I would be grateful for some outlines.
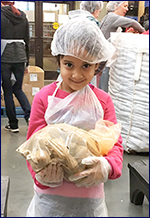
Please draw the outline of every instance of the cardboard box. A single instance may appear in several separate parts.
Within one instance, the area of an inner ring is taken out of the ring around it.
[[[34,87],[38,87],[40,90],[44,85],[44,72],[40,67],[34,66],[29,66],[28,69],[29,73],[28,71],[27,78],[27,84],[31,84],[33,88]]]

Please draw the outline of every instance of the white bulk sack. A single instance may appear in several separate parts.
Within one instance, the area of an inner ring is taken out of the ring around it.
[[[117,120],[122,126],[122,130],[121,134],[123,139],[123,146],[125,151],[129,152],[132,150],[138,152],[149,152],[149,35],[136,34],[130,33],[111,33],[111,40],[112,44],[116,47],[117,51],[117,58],[113,65],[110,67],[109,88],[109,93],[111,96],[115,107]]]

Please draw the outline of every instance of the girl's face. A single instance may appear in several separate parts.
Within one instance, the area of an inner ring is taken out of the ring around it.
[[[122,3],[114,12],[116,14],[121,16],[125,16],[126,12],[127,14],[128,8],[128,1],[126,1]]]
[[[89,64],[77,58],[70,56],[64,56],[60,58],[60,70],[63,81],[60,88],[61,89],[69,93],[71,93],[75,91],[80,90],[90,82],[94,76],[95,71],[98,67],[98,64]]]

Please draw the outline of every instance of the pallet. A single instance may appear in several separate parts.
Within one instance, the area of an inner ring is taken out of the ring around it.
[[[21,107],[15,107],[16,111],[16,117],[24,117],[24,112]],[[5,107],[1,107],[1,117],[7,117],[6,112],[6,108]]]

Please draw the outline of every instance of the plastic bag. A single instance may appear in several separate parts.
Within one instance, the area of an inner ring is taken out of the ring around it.
[[[48,125],[54,124],[57,123],[66,123],[84,129],[89,130],[95,127],[95,125],[96,121],[103,117],[104,112],[102,107],[98,99],[95,94],[89,86],[90,85],[87,85],[80,90],[74,92],[69,94],[68,96],[63,99],[56,97],[55,96],[56,93],[62,81],[63,80],[59,81],[58,85],[52,96],[48,96],[48,105],[47,109],[45,113],[45,119]]]
[[[30,139],[29,139],[19,147],[16,151],[20,152],[29,162],[36,173],[45,168],[49,163],[53,162],[58,163],[58,162],[62,164],[64,171],[64,178],[67,179],[71,175],[75,173],[83,171],[85,169],[85,165],[81,164],[82,159],[91,156],[97,156],[106,155],[113,146],[117,141],[119,137],[121,129],[120,124],[114,124],[111,122],[100,119],[96,124],[95,129],[88,131],[82,129],[65,123],[59,124],[55,124],[49,125],[38,131],[32,135]]]
[[[90,130],[89,133],[91,137],[92,138],[97,141],[98,145],[100,148],[101,155],[104,156],[108,154],[108,152],[118,140],[119,137],[121,132],[121,124],[115,124],[109,121],[100,119],[96,123],[95,128],[94,130]]]

